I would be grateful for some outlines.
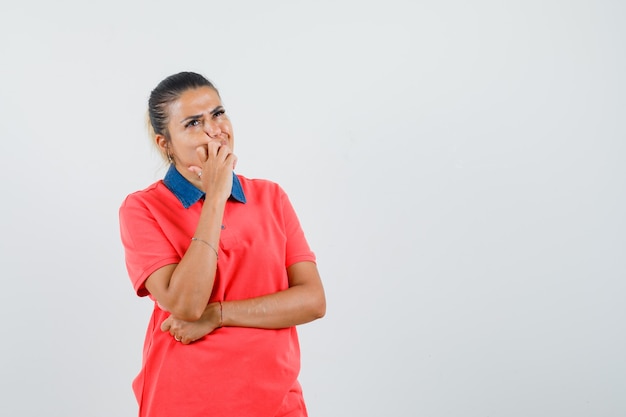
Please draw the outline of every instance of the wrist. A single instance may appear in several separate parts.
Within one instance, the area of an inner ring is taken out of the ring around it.
[[[203,207],[207,207],[211,210],[223,211],[227,201],[228,201],[229,196],[225,197],[215,193],[206,193]]]
[[[204,316],[205,321],[213,326],[214,329],[220,328],[224,325],[223,321],[224,317],[224,308],[225,302],[221,301],[217,301],[209,304],[205,311]]]
[[[223,311],[223,302],[221,301],[219,301],[218,324],[217,328],[218,327],[219,328],[223,327],[224,323],[223,316],[224,318]]]

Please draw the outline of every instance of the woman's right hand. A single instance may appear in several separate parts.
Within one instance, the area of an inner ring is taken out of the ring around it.
[[[207,145],[198,147],[196,151],[202,166],[190,166],[188,169],[198,175],[202,190],[209,196],[225,200],[230,196],[232,189],[232,174],[236,164],[237,158],[230,147],[220,140],[210,140]]]

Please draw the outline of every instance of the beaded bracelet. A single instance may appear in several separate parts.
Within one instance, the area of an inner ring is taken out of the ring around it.
[[[218,252],[213,245],[212,245],[207,241],[199,238],[193,237],[190,239],[193,241],[198,241],[203,243],[210,247],[214,252],[216,256],[216,261],[219,260],[218,253]]]

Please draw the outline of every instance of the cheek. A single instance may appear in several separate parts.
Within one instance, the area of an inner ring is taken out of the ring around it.
[[[198,157],[196,151],[197,147],[201,145],[200,141],[193,138],[188,137],[183,141],[181,141],[173,145],[172,149],[178,157],[180,159],[188,161],[195,161]]]
[[[223,131],[229,133],[227,134],[232,134],[232,126],[229,120],[224,120],[221,124],[220,129]]]

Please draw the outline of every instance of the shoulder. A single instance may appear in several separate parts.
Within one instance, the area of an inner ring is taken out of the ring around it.
[[[280,196],[285,194],[285,193],[281,186],[277,183],[273,181],[266,179],[250,178],[240,175],[236,175],[240,181],[247,198],[249,194],[252,195],[269,195]]]
[[[163,201],[164,197],[171,193],[164,184],[161,179],[142,190],[139,190],[129,194],[123,201],[120,208],[123,209],[128,207],[145,206],[151,206],[158,202]]]

